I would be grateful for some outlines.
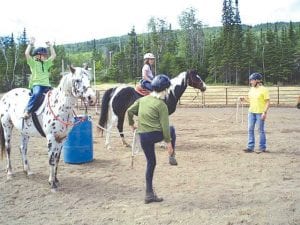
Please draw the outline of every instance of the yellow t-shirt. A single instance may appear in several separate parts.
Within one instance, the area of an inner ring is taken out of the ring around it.
[[[263,113],[265,109],[266,103],[266,101],[270,99],[268,89],[263,86],[258,86],[260,87],[251,87],[248,94],[249,101],[250,105],[249,108],[249,112],[254,113]]]

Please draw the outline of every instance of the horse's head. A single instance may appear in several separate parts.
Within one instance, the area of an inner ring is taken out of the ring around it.
[[[203,80],[202,80],[200,76],[196,70],[190,70],[188,71],[187,72],[187,77],[188,85],[195,88],[200,89],[203,93],[206,89],[206,85]]]
[[[71,91],[73,96],[79,98],[83,98],[85,102],[86,102],[90,105],[95,105],[96,101],[96,95],[95,91],[91,88],[90,83],[89,74],[87,70],[85,68],[75,67],[70,66],[70,70],[72,74],[72,91]]]

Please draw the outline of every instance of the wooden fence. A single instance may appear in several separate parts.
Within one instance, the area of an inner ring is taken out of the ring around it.
[[[244,86],[208,86],[206,91],[202,94],[199,90],[189,87],[188,87],[182,96],[177,106],[188,107],[231,107],[236,106],[237,100],[239,96],[247,96],[250,87]],[[300,87],[289,87],[274,86],[270,87],[267,87],[270,93],[270,100],[272,106],[281,107],[293,107],[297,104],[297,100],[300,95]],[[101,100],[104,93],[106,89],[96,89],[97,97],[96,112],[99,112],[101,107]]]

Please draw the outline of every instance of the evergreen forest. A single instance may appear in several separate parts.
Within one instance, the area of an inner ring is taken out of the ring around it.
[[[296,21],[261,24],[250,26],[243,24],[239,14],[238,1],[223,0],[223,10],[219,13],[222,20],[222,27],[207,27],[198,19],[197,10],[193,8],[186,8],[178,17],[180,29],[172,30],[172,25],[163,19],[151,17],[147,25],[148,33],[137,34],[133,26],[127,34],[119,37],[111,37],[103,39],[54,46],[57,54],[54,65],[51,70],[51,82],[53,86],[57,85],[63,72],[67,69],[68,65],[80,66],[84,63],[88,64],[95,76],[97,82],[112,82],[125,83],[134,81],[140,77],[143,64],[143,55],[148,52],[152,52],[156,57],[155,74],[165,74],[171,77],[177,76],[181,72],[190,69],[197,69],[202,78],[209,84],[240,85],[247,85],[250,73],[259,72],[264,75],[264,82],[270,85],[299,85],[300,81],[300,22]],[[0,92],[4,92],[16,87],[27,87],[30,71],[26,61],[24,53],[29,40],[25,27],[20,37],[15,37],[13,33],[6,36],[0,36]]]

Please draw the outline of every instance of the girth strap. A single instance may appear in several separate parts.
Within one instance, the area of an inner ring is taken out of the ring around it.
[[[32,118],[34,125],[38,131],[41,135],[41,136],[46,137],[46,136],[42,128],[40,123],[39,122],[38,118],[35,112],[32,113]]]

